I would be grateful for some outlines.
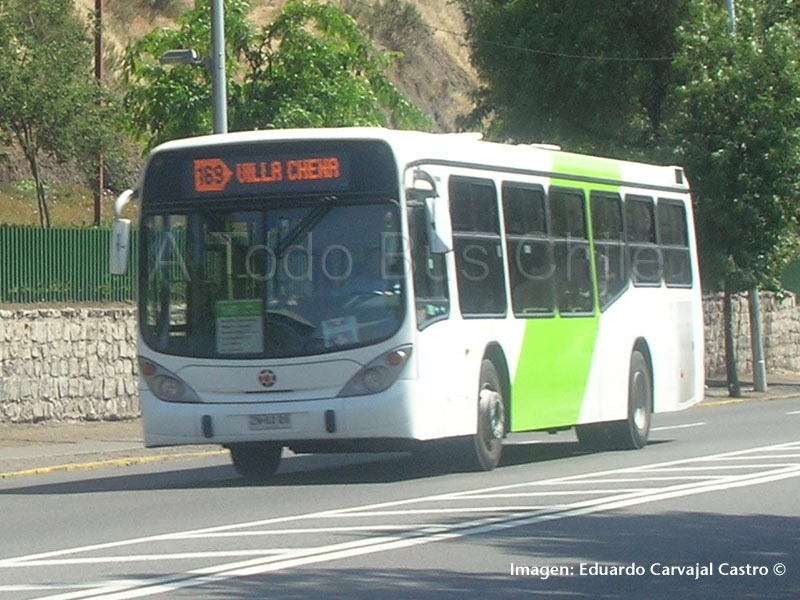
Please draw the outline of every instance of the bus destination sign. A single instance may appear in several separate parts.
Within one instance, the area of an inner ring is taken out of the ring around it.
[[[255,157],[211,157],[194,159],[191,163],[191,195],[222,194],[230,196],[241,196],[262,193],[301,191],[340,191],[347,188],[349,180],[349,164],[345,156],[328,154],[324,156],[306,155]]]

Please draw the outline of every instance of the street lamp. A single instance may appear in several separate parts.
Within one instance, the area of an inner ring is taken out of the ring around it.
[[[160,58],[159,61],[162,65],[193,65],[202,64],[203,61],[199,58],[196,51],[192,49],[178,49],[166,51]]]
[[[213,127],[214,133],[226,133],[228,128],[227,121],[227,107],[225,69],[224,15],[223,0],[212,0],[212,13],[211,17],[212,25],[211,36],[212,40],[212,56],[210,62],[212,81],[212,99]],[[203,60],[198,58],[197,52],[192,49],[178,49],[165,52],[160,58],[160,63],[164,65],[191,65],[204,64]]]

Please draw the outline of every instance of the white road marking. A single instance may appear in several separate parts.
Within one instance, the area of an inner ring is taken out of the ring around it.
[[[269,549],[236,550],[228,551],[188,552],[178,553],[119,555],[76,558],[67,558],[25,561],[13,564],[14,568],[40,566],[58,566],[76,564],[86,565],[92,564],[147,562],[155,562],[167,560],[182,560],[203,558],[220,558],[247,557],[282,554],[288,554],[294,551],[301,550],[303,548],[273,548]]]
[[[695,422],[697,423],[682,424],[680,425],[666,426],[651,428],[651,432],[662,431],[677,429],[691,428],[695,427],[704,426],[707,424],[704,422]]]

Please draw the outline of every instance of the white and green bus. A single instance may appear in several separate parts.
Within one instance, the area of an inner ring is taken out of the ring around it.
[[[640,448],[647,443],[652,413],[686,408],[702,398],[704,384],[701,297],[689,188],[681,168],[656,166],[561,152],[557,147],[492,144],[473,134],[434,134],[363,128],[247,132],[163,143],[150,154],[136,191],[121,195],[115,207],[112,271],[126,268],[129,222],[119,217],[122,207],[134,194],[141,202],[138,253],[139,362],[142,416],[146,446],[217,443],[229,449],[235,466],[243,475],[268,475],[277,469],[283,449],[305,452],[413,449],[445,438],[471,468],[489,470],[499,464],[503,440],[511,432],[575,430],[581,443],[592,448]]]

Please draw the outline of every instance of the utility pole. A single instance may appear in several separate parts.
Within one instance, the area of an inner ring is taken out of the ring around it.
[[[103,0],[95,0],[95,74],[98,84],[98,89],[102,84],[104,75],[103,60],[104,49],[103,44]],[[99,152],[98,157],[97,177],[96,186],[94,193],[94,225],[99,226],[101,222],[102,210],[102,203],[104,188],[104,155]]]
[[[764,392],[768,390],[766,375],[766,370],[763,343],[760,302],[758,286],[754,286],[749,291],[749,308],[751,339],[752,365],[754,384],[754,390],[758,392]],[[736,20],[734,0],[727,0],[728,11],[731,35],[736,36]]]
[[[213,118],[213,125],[214,133],[226,133],[228,128],[227,119],[227,107],[225,61],[224,14],[223,0],[212,0],[212,58],[211,62],[212,74]]]

